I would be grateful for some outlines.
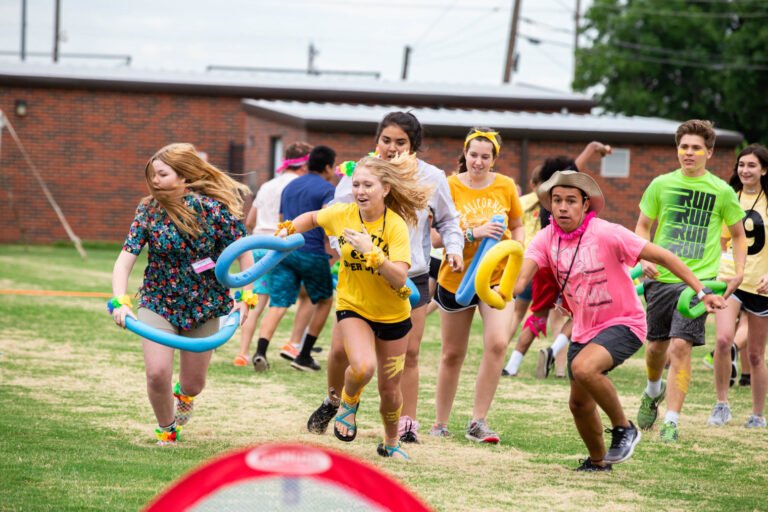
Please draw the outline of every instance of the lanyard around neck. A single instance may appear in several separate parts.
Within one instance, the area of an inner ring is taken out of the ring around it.
[[[385,207],[383,218],[382,226],[379,230],[383,237],[383,235],[386,225],[387,208]],[[365,223],[363,219],[360,211],[358,206],[358,213],[361,223],[361,231],[366,231],[365,227]]]
[[[557,281],[561,288],[560,294],[562,295],[565,291],[565,289],[575,262],[580,245],[583,236],[583,232],[579,237],[573,257],[567,272],[564,280],[562,284],[560,283],[559,274],[559,266],[560,244],[561,239],[562,238],[558,237],[557,253],[556,262],[556,271],[555,277]]]

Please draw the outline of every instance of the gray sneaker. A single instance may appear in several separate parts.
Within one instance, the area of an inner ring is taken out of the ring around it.
[[[714,407],[712,412],[707,422],[708,425],[713,426],[723,426],[727,423],[732,419],[732,415],[728,403],[718,403]]]
[[[641,438],[641,433],[630,420],[628,427],[616,427],[612,429],[606,429],[606,432],[612,434],[612,439],[610,447],[604,459],[605,463],[616,464],[627,461],[632,455],[636,446]]]
[[[465,437],[469,440],[480,443],[498,444],[500,440],[499,435],[488,427],[484,419],[480,419],[475,421],[472,421],[468,424]]]
[[[766,418],[763,416],[759,416],[752,414],[744,425],[745,428],[766,428]]]
[[[435,437],[447,438],[452,437],[452,433],[448,429],[447,425],[439,424],[435,423],[431,428],[428,435]]]

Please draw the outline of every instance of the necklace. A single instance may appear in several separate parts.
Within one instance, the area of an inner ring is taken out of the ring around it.
[[[381,228],[378,231],[383,234],[386,226],[386,222],[387,208],[385,207],[383,216],[383,220]],[[365,224],[360,211],[358,207],[358,212],[359,218],[361,222],[361,232],[365,232],[366,231]]]
[[[744,222],[748,218],[751,213],[759,200],[763,192],[763,191],[762,187],[759,192],[752,205],[746,213],[745,217],[744,218]],[[746,191],[744,190],[740,191],[739,192],[739,200],[741,199],[742,191]],[[751,192],[746,192],[749,193]]]

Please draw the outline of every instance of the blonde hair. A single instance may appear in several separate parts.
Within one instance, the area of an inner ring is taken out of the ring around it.
[[[217,201],[226,207],[234,217],[241,219],[243,214],[243,197],[251,191],[246,185],[237,182],[220,170],[202,159],[193,145],[188,143],[172,143],[160,149],[148,161],[145,168],[145,178],[151,195],[143,199],[147,202],[154,200],[162,207],[179,230],[194,238],[202,233],[197,213],[184,203],[184,195],[174,191],[158,190],[151,183],[155,172],[153,162],[159,160],[171,167],[185,182],[184,186],[195,195],[204,195]]]
[[[357,162],[356,168],[365,167],[384,184],[389,185],[390,191],[384,199],[385,206],[399,214],[409,225],[416,225],[418,220],[417,211],[426,209],[434,187],[423,185],[418,176],[418,161],[414,154],[403,153],[390,160],[383,159],[376,157],[365,157]]]

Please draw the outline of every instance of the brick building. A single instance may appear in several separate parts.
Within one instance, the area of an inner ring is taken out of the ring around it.
[[[376,123],[390,110],[412,109],[425,127],[426,136],[420,157],[450,172],[455,167],[466,131],[475,124],[499,129],[505,143],[496,169],[525,184],[529,171],[546,157],[562,154],[576,156],[591,139],[610,143],[620,151],[608,162],[591,161],[587,170],[597,177],[609,201],[604,217],[633,227],[640,195],[652,177],[676,167],[673,133],[678,123],[666,120],[592,115],[593,102],[586,97],[521,86],[463,86],[373,82],[340,82],[317,78],[275,78],[138,72],[134,70],[91,70],[14,64],[0,66],[0,105],[77,235],[86,240],[122,241],[139,199],[147,194],[143,174],[147,158],[167,142],[190,141],[216,165],[235,174],[255,190],[279,164],[282,145],[298,140],[335,147],[341,160],[358,158],[372,149]],[[0,206],[0,243],[20,242],[45,243],[68,238],[6,129],[0,140],[0,187],[4,194]],[[711,168],[723,178],[730,174],[734,159],[734,147],[742,142],[741,134],[719,129],[718,144]]]

